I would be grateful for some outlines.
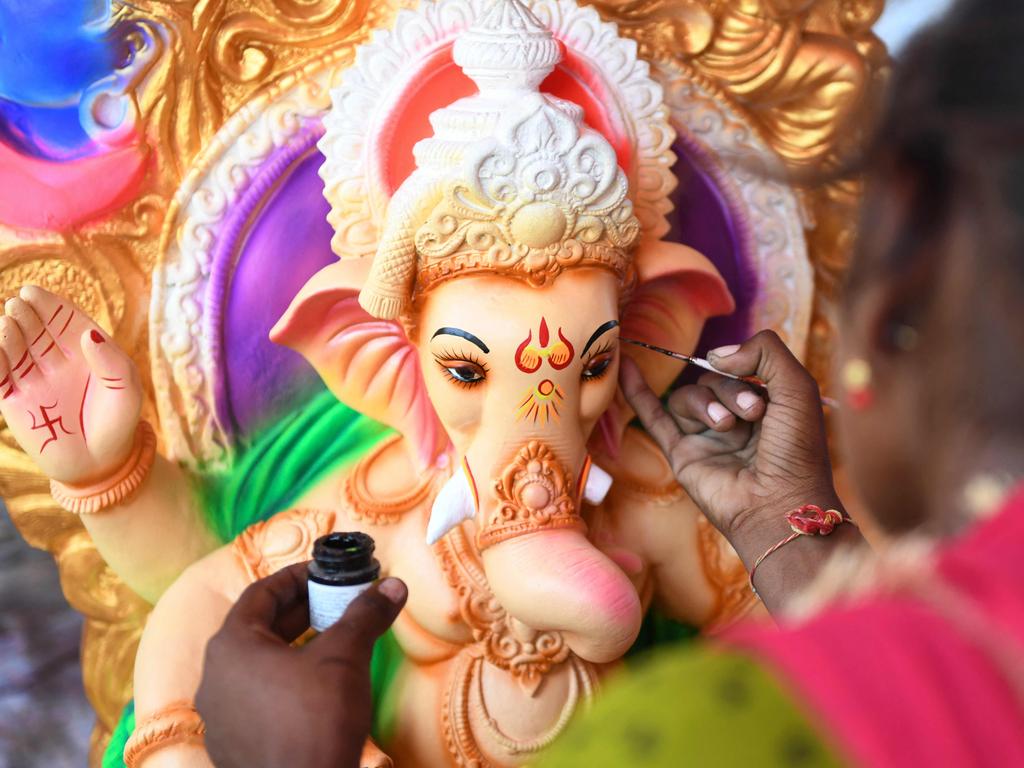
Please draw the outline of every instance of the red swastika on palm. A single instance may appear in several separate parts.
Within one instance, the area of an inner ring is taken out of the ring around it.
[[[49,406],[40,405],[39,409],[42,422],[37,424],[37,418],[35,413],[28,412],[32,419],[32,430],[49,429],[49,435],[43,443],[39,450],[41,454],[49,444],[58,440],[60,436],[55,428],[58,427],[66,435],[74,434],[66,429],[60,416],[52,418],[48,411],[52,411],[57,407],[58,403],[56,402]]]

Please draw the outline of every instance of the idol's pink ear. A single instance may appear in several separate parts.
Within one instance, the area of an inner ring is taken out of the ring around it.
[[[731,313],[736,306],[724,280],[711,262],[696,250],[679,244],[659,241],[645,241],[639,246],[636,256],[639,283],[621,317],[621,336],[650,343],[661,347],[688,354],[696,347],[707,318]],[[636,362],[650,387],[660,395],[669,387],[682,371],[684,363],[660,354],[623,343],[620,350]],[[623,431],[633,415],[620,391],[599,426],[606,450],[616,454]]]
[[[329,265],[314,275],[302,289],[270,333],[271,341],[297,350],[312,364],[327,386],[342,402],[367,416],[394,428],[415,445],[423,465],[431,464],[448,442],[427,394],[415,348],[410,343],[402,327],[397,322],[374,319],[358,302],[359,288],[365,279],[370,259],[346,259]]]

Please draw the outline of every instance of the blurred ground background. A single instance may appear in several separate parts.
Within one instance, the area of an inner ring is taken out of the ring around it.
[[[64,603],[53,561],[46,553],[30,549],[21,539],[0,503],[0,768],[84,768],[94,718],[83,694],[77,653],[82,620]],[[891,0],[876,30],[896,53],[917,28],[946,9],[952,0]]]
[[[14,528],[4,508],[0,504],[0,768],[81,768],[85,765],[90,733],[95,719],[83,693],[78,660],[78,647],[82,624],[80,617],[64,602],[53,560],[47,553],[29,548]]]

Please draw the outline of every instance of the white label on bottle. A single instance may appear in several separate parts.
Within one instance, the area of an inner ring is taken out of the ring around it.
[[[317,632],[322,632],[338,621],[353,600],[360,594],[368,589],[374,582],[368,582],[363,584],[343,586],[335,585],[327,585],[309,580],[308,585],[310,612],[310,627]]]

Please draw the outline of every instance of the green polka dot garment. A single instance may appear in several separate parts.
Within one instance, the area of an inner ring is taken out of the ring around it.
[[[600,768],[604,767],[681,768],[685,766],[771,768],[828,768],[846,765],[816,731],[796,701],[780,685],[769,671],[743,655],[697,648],[659,654],[641,668],[610,679],[591,710],[577,719],[565,734],[539,762],[535,768]]]

